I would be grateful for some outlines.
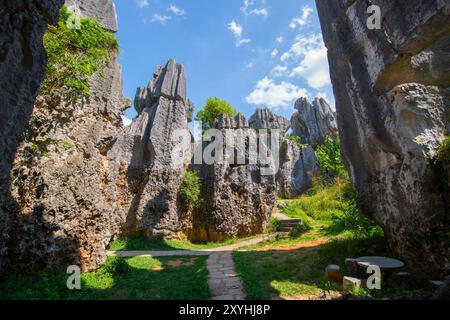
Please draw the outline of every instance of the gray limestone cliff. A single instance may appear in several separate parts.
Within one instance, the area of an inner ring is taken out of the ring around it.
[[[446,273],[450,272],[450,246],[448,240],[450,225],[449,188],[441,182],[434,159],[439,145],[450,132],[449,68],[450,62],[449,48],[450,44],[450,2],[445,0],[430,1],[426,0],[397,1],[373,0],[369,3],[381,7],[382,29],[369,30],[366,25],[368,17],[366,1],[334,1],[316,0],[328,56],[335,96],[342,150],[351,179],[365,205],[365,212],[382,226],[393,249],[414,268],[429,272]]]
[[[116,133],[122,130],[121,113],[131,104],[122,95],[122,77],[117,52],[111,48],[109,62],[89,80],[90,96],[72,103],[48,101],[43,97],[37,98],[28,126],[26,134],[18,149],[11,174],[13,180],[11,186],[12,196],[15,201],[11,208],[16,216],[10,240],[10,260],[19,267],[33,268],[58,264],[78,264],[85,270],[93,269],[101,265],[106,259],[106,247],[112,238],[119,230],[125,219],[125,211],[120,201],[121,181],[110,169],[112,164],[106,156]],[[108,10],[98,11],[100,21],[112,19],[115,14],[114,6],[109,2]],[[81,1],[80,11],[88,1]]]
[[[198,241],[220,241],[225,239],[255,235],[263,232],[269,220],[276,198],[276,183],[274,174],[266,174],[263,169],[264,164],[259,161],[250,144],[256,147],[257,142],[260,147],[268,142],[260,142],[257,137],[257,131],[249,127],[248,122],[241,113],[232,118],[223,115],[214,123],[213,128],[219,130],[222,134],[222,141],[213,141],[223,147],[223,160],[213,164],[193,165],[194,169],[199,171],[203,183],[202,190],[203,203],[200,209],[193,213],[193,230],[192,239]],[[205,143],[202,147],[202,151],[207,154],[210,143]]]
[[[300,146],[296,143],[283,137],[291,126],[291,122],[285,118],[274,114],[269,109],[257,109],[254,114],[250,117],[249,126],[254,129],[267,129],[272,130],[276,129],[280,130],[280,137],[279,170],[276,174],[276,183],[278,196],[291,199],[296,197],[311,187],[313,182],[313,176],[319,173],[318,161],[313,148],[309,146]],[[311,126],[317,127],[315,121]]]
[[[189,162],[191,154],[191,137],[188,130],[188,125],[192,118],[193,106],[186,96],[186,83],[184,67],[170,59],[165,67],[158,67],[152,79],[146,87],[137,89],[135,100],[135,105],[138,115],[131,125],[117,136],[117,141],[107,156],[117,164],[126,168],[126,191],[125,204],[128,208],[126,225],[123,231],[128,234],[142,233],[150,237],[181,238],[186,238],[191,227],[191,222],[189,214],[183,211],[179,203],[178,192],[184,176],[185,168]]]
[[[311,104],[307,98],[301,98],[296,101],[295,106],[296,111],[291,118],[291,124],[293,132],[293,135],[298,136],[303,144],[308,144],[314,146],[316,146],[324,143],[327,136],[336,137],[338,133],[337,125],[334,113],[328,103],[322,98],[316,98]]]
[[[5,0],[0,3],[0,120],[0,252],[0,275],[9,252],[8,247],[11,240],[12,230],[16,216],[10,200],[11,169],[20,138],[31,115],[38,88],[44,78],[46,59],[42,39],[49,23],[55,23],[58,17],[59,9],[63,4],[63,0],[50,1],[46,0],[26,1]]]

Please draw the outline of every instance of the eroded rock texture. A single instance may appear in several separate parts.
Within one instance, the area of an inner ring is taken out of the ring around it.
[[[272,113],[269,109],[256,109],[255,113],[250,117],[249,122],[249,126],[254,129],[276,129],[280,130],[280,135],[284,135],[287,132],[291,125],[289,120],[281,116],[276,115]]]
[[[106,30],[113,32],[118,32],[118,21],[114,3],[110,0],[66,0],[66,6],[73,12],[85,18],[98,20]]]
[[[80,265],[85,270],[96,268],[104,262],[106,247],[125,219],[125,212],[120,201],[121,179],[109,169],[113,165],[106,156],[114,135],[122,129],[120,114],[130,104],[122,95],[121,67],[117,62],[117,52],[110,52],[110,62],[90,79],[91,94],[87,99],[70,104],[63,101],[50,102],[39,96],[29,123],[27,132],[18,150],[12,172],[12,194],[16,204],[13,209],[16,214],[15,222],[10,241],[11,245],[10,259],[20,266],[31,267],[66,263]],[[111,9],[104,12],[114,12],[111,4]]]
[[[183,179],[185,168],[189,162],[191,153],[191,137],[188,130],[188,124],[192,119],[193,105],[186,97],[186,83],[184,67],[170,59],[165,67],[158,67],[153,78],[145,88],[138,88],[135,100],[135,107],[139,114],[136,120],[118,136],[117,141],[107,156],[118,164],[126,167],[126,184],[128,188],[127,204],[129,208],[125,233],[143,233],[151,237],[184,238],[189,234],[191,227],[191,221],[190,214],[179,205],[178,192]]]
[[[450,211],[449,206],[449,190],[440,182],[433,159],[442,140],[449,135],[450,39],[450,2],[445,0],[430,1],[424,0],[400,1],[374,0],[370,3],[380,6],[382,15],[382,30],[369,30],[366,26],[368,5],[366,1],[323,1],[316,1],[328,54],[335,97],[343,155],[352,180],[366,207],[366,212],[383,227],[392,247],[415,268],[430,272],[448,273],[450,269],[450,248],[448,240]]]
[[[269,174],[263,170],[264,165],[258,159],[255,149],[250,148],[251,143],[254,147],[259,142],[256,130],[249,128],[248,123],[241,113],[232,118],[222,115],[212,127],[221,131],[223,140],[219,142],[219,138],[213,142],[204,144],[203,149],[204,154],[210,154],[207,148],[215,143],[223,147],[223,161],[218,161],[213,164],[206,163],[200,166],[194,166],[194,169],[199,171],[203,183],[202,192],[203,203],[200,209],[195,212],[193,218],[193,230],[192,239],[198,241],[220,241],[228,238],[249,236],[263,232],[269,220],[275,202],[276,192],[275,173]],[[268,142],[262,142],[265,146]]]
[[[319,171],[317,158],[313,147],[302,147],[292,141],[285,139],[284,136],[291,125],[290,121],[283,117],[274,114],[267,109],[257,109],[254,114],[250,117],[249,126],[254,129],[262,129],[279,130],[280,136],[280,141],[279,170],[276,175],[277,195],[283,198],[294,198],[312,186],[313,177]],[[312,124],[317,133],[317,123],[315,120]],[[308,128],[305,128],[305,133],[308,133]],[[305,138],[310,137],[305,135]]]
[[[31,115],[38,88],[44,77],[46,57],[42,42],[43,35],[47,28],[48,23],[55,23],[58,17],[59,9],[63,4],[62,0],[51,1],[47,0],[26,1],[4,0],[0,4],[0,152],[0,274],[7,255],[15,216],[10,203],[10,172],[13,160],[15,156],[19,140]]]
[[[296,112],[292,115],[291,122],[293,135],[298,136],[303,144],[308,144],[314,146],[316,146],[324,143],[327,136],[336,137],[338,133],[337,125],[334,113],[328,103],[322,98],[316,98],[311,105],[307,98],[301,98],[296,101],[295,106]]]
[[[309,146],[301,147],[291,140],[283,140],[280,147],[280,169],[276,176],[278,195],[283,198],[293,199],[312,187],[313,183],[313,177],[319,173],[318,159],[313,148]]]

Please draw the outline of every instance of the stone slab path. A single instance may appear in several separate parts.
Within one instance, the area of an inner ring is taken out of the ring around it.
[[[243,289],[243,284],[235,270],[234,263],[232,257],[232,251],[242,247],[254,245],[272,239],[277,234],[270,234],[257,237],[230,245],[211,249],[193,250],[180,250],[158,251],[154,250],[150,251],[108,251],[107,256],[128,257],[157,257],[180,256],[198,256],[209,255],[207,262],[207,269],[209,273],[208,278],[208,285],[213,296],[212,300],[245,300],[245,295]]]

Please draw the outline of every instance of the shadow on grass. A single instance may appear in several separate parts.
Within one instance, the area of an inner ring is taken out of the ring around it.
[[[325,269],[327,265],[332,264],[340,265],[344,275],[349,273],[344,263],[346,258],[355,258],[359,256],[373,255],[393,257],[397,257],[389,248],[384,238],[380,236],[369,238],[359,238],[351,237],[333,240],[327,243],[305,248],[280,250],[234,252],[233,256],[237,270],[244,282],[247,298],[263,300],[284,298],[295,299],[320,299],[325,297],[330,298],[330,286],[325,277]],[[392,290],[382,291],[378,295],[390,294]]]
[[[50,269],[45,271],[19,275],[11,274],[7,275],[0,284],[0,299],[5,300],[39,299],[48,300],[161,300],[204,300],[211,297],[207,282],[208,274],[206,267],[206,257],[175,256],[156,258],[143,257],[125,258],[109,258],[106,264],[96,272],[86,273],[81,276],[81,290],[69,290],[66,285],[67,277],[65,269],[59,268]]]

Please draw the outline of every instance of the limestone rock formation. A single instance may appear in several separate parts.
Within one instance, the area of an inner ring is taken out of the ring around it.
[[[276,129],[280,130],[280,137],[279,170],[276,175],[277,195],[284,198],[294,198],[312,186],[313,176],[319,172],[318,161],[313,147],[304,147],[298,146],[295,142],[285,139],[284,136],[288,130],[291,124],[286,118],[274,114],[266,109],[257,109],[254,114],[250,117],[249,126],[254,129]]]
[[[280,149],[280,168],[276,176],[278,195],[283,198],[293,199],[308,189],[312,187],[313,183],[313,177],[319,173],[318,159],[313,148],[309,146],[303,147],[298,146],[295,142],[286,139],[282,141]]]
[[[102,26],[107,30],[113,32],[118,32],[118,21],[115,6],[112,0],[94,0],[96,1],[88,0],[66,0],[66,5],[70,10],[76,14],[78,13],[81,17],[98,20]]]
[[[449,52],[450,40],[449,15],[450,3],[445,0],[431,1],[423,0],[401,1],[373,0],[371,4],[380,6],[382,15],[382,29],[369,30],[366,26],[368,4],[363,1],[316,1],[328,54],[336,103],[342,150],[351,179],[365,205],[367,214],[383,227],[393,249],[415,268],[428,272],[448,273],[450,269],[450,247],[448,241],[450,221],[449,192],[448,187],[440,181],[434,159],[437,149],[450,130],[449,70],[450,66]]]
[[[140,232],[152,237],[182,238],[189,234],[191,223],[190,217],[179,206],[178,193],[183,177],[185,169],[191,157],[191,137],[188,130],[188,123],[192,120],[193,105],[186,97],[186,82],[184,69],[181,64],[176,64],[174,60],[169,60],[165,67],[158,67],[153,78],[146,87],[137,89],[135,101],[135,107],[139,114],[132,124],[119,134],[116,142],[108,155],[115,163],[126,167],[126,183],[129,195],[127,200],[129,208],[125,233],[132,233]]]
[[[44,77],[46,57],[42,42],[43,35],[47,28],[48,23],[55,23],[64,0],[56,0],[16,1],[4,0],[0,4],[0,142],[0,275],[6,258],[15,217],[10,204],[10,172],[12,164],[20,138],[31,115],[38,88]]]
[[[17,215],[11,238],[10,259],[19,266],[34,267],[66,263],[79,265],[85,270],[94,269],[103,263],[106,258],[105,250],[112,237],[118,232],[125,218],[125,211],[120,201],[121,183],[120,177],[113,175],[110,169],[112,165],[106,156],[114,135],[122,129],[120,115],[130,103],[122,95],[122,81],[121,68],[118,64],[117,52],[111,51],[109,61],[102,71],[94,75],[90,80],[91,95],[87,98],[74,103],[59,102],[55,104],[38,96],[29,124],[26,136],[19,147],[12,172],[12,195],[17,204],[12,209]],[[114,11],[112,6],[108,12]]]
[[[338,133],[337,125],[334,113],[328,103],[322,98],[316,98],[311,105],[307,98],[301,98],[295,102],[295,108],[297,111],[292,115],[291,123],[293,131],[293,135],[299,136],[302,143],[314,146],[324,143],[326,136],[336,137]]]
[[[257,109],[254,114],[250,117],[249,122],[250,127],[254,129],[276,129],[280,130],[280,134],[283,135],[288,131],[291,125],[289,120],[281,116],[276,115],[272,113],[269,109]]]
[[[200,166],[194,166],[194,169],[199,171],[203,184],[202,191],[203,204],[200,209],[195,212],[193,218],[193,230],[192,239],[199,241],[218,241],[235,237],[243,237],[263,232],[269,220],[275,202],[276,194],[275,174],[266,175],[262,170],[263,164],[257,160],[257,156],[251,151],[249,144],[257,141],[257,131],[249,127],[245,118],[241,113],[232,118],[222,115],[212,127],[222,132],[223,141],[218,142],[223,146],[224,161],[212,164],[204,164]],[[231,142],[227,136],[234,138],[234,145],[230,146]],[[208,147],[208,142],[202,148]]]

